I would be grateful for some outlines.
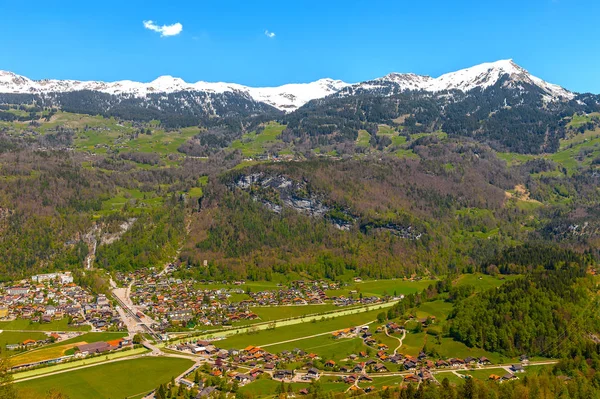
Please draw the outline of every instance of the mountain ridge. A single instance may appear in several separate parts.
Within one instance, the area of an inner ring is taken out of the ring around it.
[[[484,89],[493,85],[504,77],[509,76],[504,85],[511,85],[518,90],[522,82],[534,85],[543,90],[545,101],[561,101],[574,99],[574,93],[558,85],[549,83],[531,74],[512,60],[502,60],[494,62],[486,63],[444,74],[436,78],[412,73],[393,73],[371,80],[352,84],[326,77],[310,83],[292,83],[271,87],[250,87],[235,83],[197,81],[193,83],[187,83],[182,79],[167,75],[161,76],[148,83],[125,80],[110,82],[45,79],[35,80],[7,71],[0,71],[0,93],[11,94],[40,94],[73,92],[87,90],[100,92],[118,96],[144,98],[152,94],[184,92],[203,92],[213,94],[233,93],[240,94],[255,101],[267,104],[281,111],[288,112],[294,111],[310,101],[336,94],[349,95],[357,91],[380,90],[389,91],[388,85],[394,85],[392,92],[415,91],[423,91],[437,93],[456,90],[466,92],[476,89]]]

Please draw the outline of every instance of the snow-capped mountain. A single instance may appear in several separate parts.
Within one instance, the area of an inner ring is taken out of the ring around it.
[[[0,71],[0,93],[23,94],[64,93],[86,90],[95,91],[118,96],[131,96],[144,98],[150,94],[185,92],[183,91],[220,94],[227,93],[234,93],[246,95],[258,102],[262,102],[284,111],[292,111],[311,100],[332,94],[349,85],[339,80],[323,79],[311,83],[291,84],[275,87],[254,88],[237,84],[217,82],[216,83],[199,81],[195,83],[188,83],[181,79],[170,76],[162,76],[148,83],[135,82],[130,80],[111,82],[63,80],[41,80],[37,81],[6,71]]]
[[[436,78],[413,74],[392,73],[380,78],[356,84],[349,84],[339,80],[323,79],[310,83],[288,84],[277,87],[250,87],[232,83],[198,81],[194,83],[188,83],[181,79],[170,76],[162,76],[148,83],[137,82],[128,80],[112,82],[64,80],[34,80],[6,71],[0,71],[0,93],[40,95],[53,95],[89,91],[107,94],[115,97],[110,103],[133,99],[137,102],[153,97],[152,102],[158,102],[156,96],[164,94],[163,98],[179,92],[178,98],[192,96],[196,107],[200,105],[209,113],[214,111],[213,102],[220,102],[221,111],[227,110],[227,101],[244,102],[256,113],[263,107],[272,107],[285,112],[292,112],[312,100],[323,98],[334,94],[341,97],[363,94],[371,94],[387,96],[407,91],[420,91],[438,93],[458,90],[465,93],[478,89],[484,90],[501,82],[502,87],[523,91],[535,88],[546,102],[569,100],[575,97],[573,93],[559,86],[547,82],[530,74],[511,60],[503,60],[484,64],[442,75]],[[181,102],[182,106],[186,105],[186,100]]]
[[[549,83],[532,75],[526,70],[510,60],[502,60],[494,62],[481,64],[454,72],[448,73],[435,78],[412,74],[392,73],[380,78],[354,85],[343,91],[348,94],[372,92],[388,95],[409,90],[437,93],[445,91],[457,90],[465,93],[477,89],[485,89],[495,85],[501,80],[504,87],[523,90],[525,85],[537,86],[543,93],[546,101],[571,100],[575,94],[557,85]]]

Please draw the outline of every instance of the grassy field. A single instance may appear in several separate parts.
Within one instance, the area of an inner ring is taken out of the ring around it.
[[[439,301],[426,302],[420,305],[413,313],[418,319],[425,318],[430,316],[434,316],[438,321],[445,320],[452,310],[453,304],[449,302],[438,300]]]
[[[351,283],[350,286],[337,290],[330,290],[326,291],[327,295],[332,296],[350,296],[350,291],[354,290],[364,295],[362,296],[373,296],[398,295],[404,294],[405,295],[422,291],[436,280],[431,280],[411,281],[399,279],[393,280],[379,280],[365,281],[357,283]]]
[[[24,319],[18,319],[11,321],[0,321],[0,330],[19,330],[42,331],[88,331],[92,328],[88,325],[80,326],[69,326],[66,318],[60,320],[56,320],[49,323],[34,323]]]
[[[507,373],[507,370],[503,368],[492,368],[494,369],[477,370],[459,371],[459,374],[472,376],[474,378],[482,380],[488,380],[490,375],[493,374],[499,375],[501,376]],[[551,365],[537,365],[533,366],[529,366],[525,367],[525,372],[517,374],[520,376],[529,376],[538,375],[543,371],[552,369],[555,366]]]
[[[172,377],[176,376],[192,365],[191,361],[178,358],[156,358],[149,357],[145,358],[122,361],[88,368],[23,382],[18,384],[18,388],[29,389],[42,395],[54,388],[58,388],[72,399],[105,398],[123,398],[149,392],[162,383],[168,382]]]
[[[262,321],[268,321],[308,315],[318,314],[339,309],[341,308],[333,304],[324,304],[322,305],[309,305],[287,306],[256,307],[250,309],[259,316]]]
[[[320,356],[324,361],[331,360],[338,362],[342,359],[346,358],[351,354],[356,354],[367,349],[360,338],[346,339],[334,339],[330,334],[317,337],[311,338],[268,347],[266,349],[273,353],[279,353],[285,350],[291,351],[296,348],[300,348],[309,353],[314,353]]]
[[[477,292],[484,291],[491,288],[495,288],[499,286],[508,281],[521,277],[517,275],[505,275],[497,277],[476,273],[472,274],[465,274],[460,276],[454,283],[458,285],[470,285],[474,286]]]
[[[251,394],[255,397],[262,397],[271,395],[275,395],[276,390],[281,384],[281,382],[268,379],[259,379],[252,383],[240,388],[238,392]],[[292,388],[294,392],[298,392],[300,390],[309,386],[309,383],[292,383]],[[288,383],[286,383],[285,385],[287,390]]]
[[[309,336],[363,324],[375,320],[380,310],[369,310],[371,311],[328,319],[322,321],[310,322],[281,327],[275,329],[263,330],[253,333],[244,333],[231,336],[218,342],[219,347],[228,348],[243,348],[249,345],[253,345],[257,346],[275,343]]]

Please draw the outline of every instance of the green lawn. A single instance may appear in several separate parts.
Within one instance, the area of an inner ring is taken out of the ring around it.
[[[56,320],[49,323],[34,323],[24,319],[18,319],[11,321],[0,321],[0,330],[32,330],[39,331],[88,331],[92,328],[88,325],[80,326],[69,326],[66,318],[60,320]]]
[[[335,339],[330,335],[325,335],[268,347],[266,349],[273,353],[280,353],[285,350],[289,351],[294,349],[299,348],[309,353],[315,353],[325,361],[332,360],[338,362],[351,354],[357,354],[361,351],[365,351],[367,348],[360,338],[346,339]]]
[[[168,382],[171,378],[178,375],[193,364],[190,360],[178,358],[159,358],[147,357],[144,358],[117,362],[35,379],[17,384],[18,389],[28,389],[43,395],[51,389],[58,388],[72,399],[107,398],[123,398],[149,392],[162,383]]]
[[[308,315],[320,314],[326,312],[336,310],[341,310],[341,308],[333,304],[325,304],[321,305],[309,305],[287,306],[256,307],[250,309],[259,316],[262,321],[267,321],[283,319]]]

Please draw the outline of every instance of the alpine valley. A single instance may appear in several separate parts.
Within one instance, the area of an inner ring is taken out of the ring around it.
[[[574,92],[534,76],[511,60],[501,60],[434,77],[397,73],[355,84],[331,79],[261,88],[229,83],[188,82],[165,75],[149,83],[30,79],[10,72],[0,72],[0,393],[0,398],[267,398],[368,396],[375,398],[600,398],[600,323],[598,303],[600,242],[600,95]]]

